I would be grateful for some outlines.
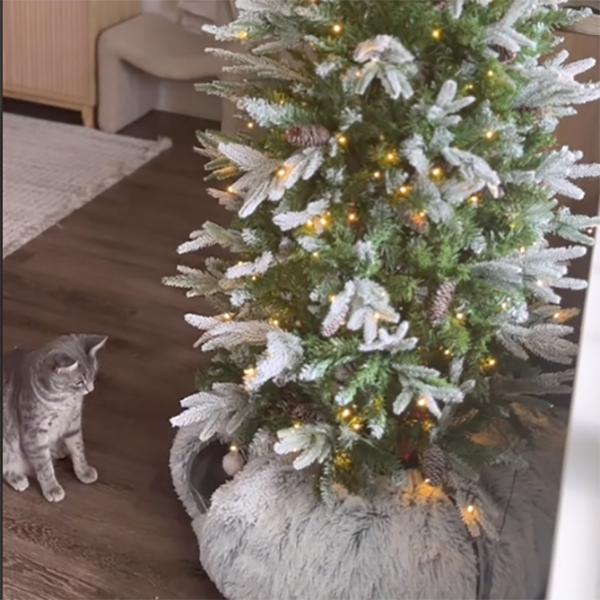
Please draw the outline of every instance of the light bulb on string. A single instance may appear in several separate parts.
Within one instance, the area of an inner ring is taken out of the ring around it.
[[[357,431],[357,432],[362,430],[364,426],[364,421],[365,420],[360,417],[356,416],[349,422],[350,427],[355,431]]]
[[[318,251],[314,251],[312,254],[312,257],[315,259],[319,259],[320,257],[320,253]]]
[[[348,217],[348,221],[351,223],[356,223],[358,220],[358,215],[353,209],[349,212]]]
[[[491,69],[489,70],[488,70],[486,74],[489,79],[490,77],[490,79],[495,77],[495,72]]]
[[[484,132],[484,136],[486,140],[491,141],[493,141],[496,137],[496,131],[489,129]]]
[[[293,423],[293,427],[297,429],[301,428],[302,427],[302,423],[299,421],[294,421]]]
[[[467,513],[472,514],[475,512],[475,507],[473,504],[469,504],[466,508]]]
[[[275,318],[270,318],[269,321],[270,324],[276,327],[279,327],[280,323],[279,319]]]
[[[472,194],[467,200],[467,202],[471,205],[476,206],[480,203],[481,199],[481,197],[477,194]]]
[[[457,312],[456,312],[455,316],[458,321],[464,321],[466,317],[466,315],[464,312],[460,311],[459,311]]]
[[[230,313],[225,313],[222,315],[222,319],[225,321],[230,321],[233,319],[233,315]]]
[[[444,172],[442,168],[438,166],[435,167],[431,169],[431,174],[433,178],[439,180],[443,178],[444,174]]]
[[[442,35],[442,29],[440,28],[436,28],[432,30],[431,35],[434,40],[438,41],[441,39]]]
[[[374,174],[372,175],[375,180],[378,180],[382,178],[382,174],[380,170],[379,172],[378,170],[372,173]]]
[[[341,419],[348,419],[352,417],[353,416],[353,412],[351,408],[347,407],[342,409],[338,412],[338,417]]]
[[[468,92],[473,91],[474,89],[474,84],[470,83],[464,86],[464,90]]]
[[[249,36],[249,35],[248,31],[244,30],[242,30],[237,33],[237,38],[240,40],[244,40],[248,38]]]
[[[409,185],[403,185],[398,188],[398,194],[402,196],[407,196],[412,191],[412,187]]]
[[[343,25],[339,23],[336,23],[332,25],[331,30],[333,34],[340,35],[343,31]]]
[[[399,159],[398,153],[394,151],[391,151],[386,154],[386,161],[391,164],[397,164],[397,163]]]
[[[428,404],[427,398],[423,397],[422,397],[418,399],[416,403],[419,408],[426,408]]]
[[[227,188],[227,192],[231,194],[234,194],[235,192],[235,190],[233,186],[228,186]]]
[[[346,135],[344,134],[338,134],[336,137],[339,145],[342,146],[343,146],[347,145],[348,141],[348,139]]]
[[[277,171],[277,176],[281,178],[285,178],[288,173],[288,172],[287,168],[283,167],[280,167]]]

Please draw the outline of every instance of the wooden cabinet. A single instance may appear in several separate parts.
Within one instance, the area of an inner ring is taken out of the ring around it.
[[[96,47],[98,35],[105,29],[140,13],[139,0],[2,0],[3,22],[3,96],[47,104],[80,111],[85,125],[93,128],[96,103]]]

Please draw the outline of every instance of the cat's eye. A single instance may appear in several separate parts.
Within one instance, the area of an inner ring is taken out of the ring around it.
[[[79,380],[75,383],[75,384],[77,388],[85,386],[84,385],[84,381],[83,380]]]

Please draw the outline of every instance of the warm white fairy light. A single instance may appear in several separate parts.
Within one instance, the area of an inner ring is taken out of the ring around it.
[[[226,321],[230,321],[233,319],[233,315],[230,313],[224,313],[222,316],[223,320]]]
[[[495,73],[492,69],[488,70],[486,74],[488,78],[493,78],[495,75]]]
[[[480,196],[477,194],[472,194],[467,200],[468,203],[475,206],[479,204],[481,200]]]
[[[440,179],[444,176],[444,172],[442,168],[438,166],[435,166],[431,171],[431,175],[436,179]]]
[[[422,407],[420,408],[426,407],[428,403],[426,398],[422,398],[424,397],[417,399],[417,406]]]
[[[271,318],[269,321],[270,324],[277,327],[280,325],[280,321],[276,318]]]
[[[432,30],[431,34],[432,38],[436,40],[437,41],[441,39],[442,35],[442,29],[440,28],[436,28]]]
[[[244,30],[242,30],[237,33],[237,38],[241,40],[244,40],[248,38],[249,36],[249,35],[248,31]]]
[[[343,31],[343,25],[339,23],[334,23],[336,24],[332,25],[331,30],[334,34],[338,35],[342,33]]]
[[[347,145],[348,141],[348,140],[347,136],[343,134],[336,135],[338,143],[340,146],[344,146]]]
[[[458,311],[455,316],[456,316],[456,319],[460,321],[464,320],[466,316],[464,312],[460,311]]]
[[[315,259],[321,258],[320,257],[320,253],[317,251],[316,251],[312,253],[312,257]]]
[[[407,195],[412,191],[412,187],[409,185],[403,185],[398,188],[398,193],[403,196]]]
[[[239,452],[239,448],[235,443],[231,443],[233,444],[230,444],[229,449],[230,452],[235,453]]]
[[[246,124],[247,128],[251,130],[254,129],[255,125],[255,123],[251,121]]]
[[[277,174],[278,177],[283,178],[287,176],[288,170],[284,167],[282,167],[278,169]]]
[[[495,131],[490,129],[491,130],[487,130],[484,132],[484,136],[486,140],[490,141],[494,140],[496,136],[496,132]]]
[[[380,179],[381,179],[382,175],[381,171],[375,171],[373,174],[373,178],[377,180]]]
[[[235,193],[235,190],[233,186],[228,186],[227,191],[228,193],[233,194]]]
[[[469,504],[466,508],[467,513],[471,514],[474,513],[475,509],[474,505],[473,504]]]

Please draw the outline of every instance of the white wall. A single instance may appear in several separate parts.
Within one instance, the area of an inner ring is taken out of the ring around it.
[[[158,110],[218,121],[221,121],[221,103],[219,98],[194,91],[193,82],[178,82],[162,81],[160,86]],[[142,12],[157,13],[174,20],[177,18],[176,4],[177,0],[141,0]]]

